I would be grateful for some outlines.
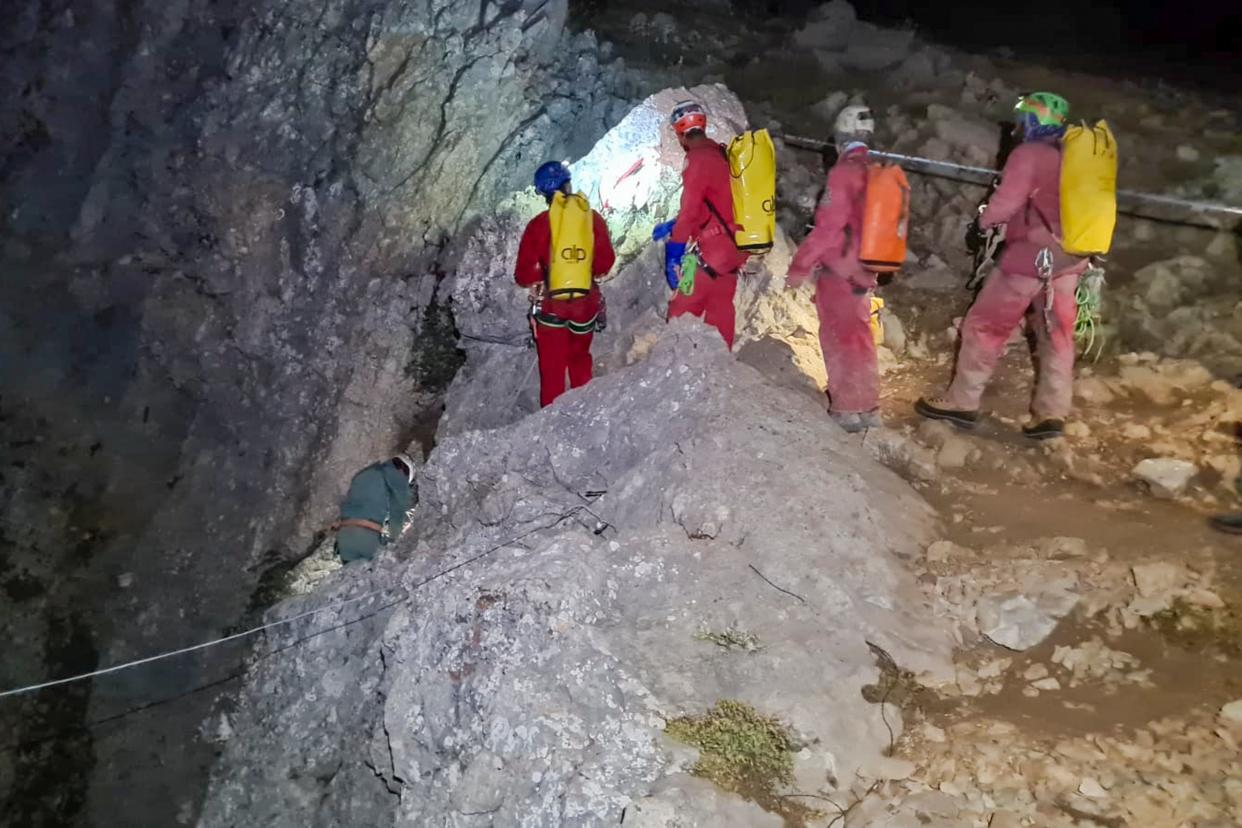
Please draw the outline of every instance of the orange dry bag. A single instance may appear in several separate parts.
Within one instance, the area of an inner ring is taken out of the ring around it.
[[[878,273],[895,272],[902,267],[906,256],[909,197],[910,188],[905,173],[899,166],[876,164],[868,167],[860,251],[861,262],[866,269]]]

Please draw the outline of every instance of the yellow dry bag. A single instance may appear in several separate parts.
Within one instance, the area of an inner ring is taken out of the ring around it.
[[[731,186],[734,216],[736,227],[735,242],[739,249],[751,252],[765,253],[772,247],[775,233],[775,183],[776,175],[775,152],[771,138],[766,128],[754,131],[746,131],[732,140],[727,151],[731,174]]]
[[[1105,121],[1100,121],[1093,127],[1082,125],[1068,127],[1062,142],[1062,164],[1060,176],[1060,213],[1062,228],[1062,247],[1067,253],[1078,256],[1103,255],[1110,249],[1116,221],[1117,204],[1116,191],[1118,156],[1113,134]]]
[[[876,346],[882,345],[884,341],[884,327],[881,312],[885,306],[884,299],[873,295],[870,298],[870,330],[872,335],[873,341]]]
[[[589,294],[593,284],[592,268],[593,264],[594,230],[593,212],[587,199],[581,193],[568,195],[557,191],[548,210],[551,239],[550,265],[547,277],[547,295],[570,298]]]

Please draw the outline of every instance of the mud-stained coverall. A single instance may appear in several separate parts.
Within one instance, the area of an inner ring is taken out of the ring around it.
[[[544,324],[536,321],[536,338],[540,377],[540,405],[547,406],[565,391],[566,372],[571,387],[576,388],[588,383],[592,377],[593,364],[590,350],[593,338],[593,332],[575,333],[568,326]],[[544,211],[529,222],[520,242],[515,268],[515,281],[520,286],[529,288],[544,282],[550,266],[552,241],[548,212]],[[597,317],[601,303],[599,287],[593,283],[589,294],[576,298],[544,298],[541,303],[541,315],[585,326]],[[615,255],[605,222],[598,212],[592,210],[594,242],[592,272],[596,278],[608,274],[615,261]]]
[[[667,316],[671,319],[684,314],[696,315],[719,331],[727,346],[732,350],[735,334],[735,311],[734,302],[739,270],[748,257],[736,247],[730,171],[724,146],[704,136],[697,139],[687,148],[680,208],[669,238],[675,243],[697,242],[701,264],[695,276],[693,290],[689,296],[675,291],[669,305]]]
[[[791,263],[786,280],[788,287],[797,287],[813,275],[817,267],[823,268],[816,278],[815,300],[820,326],[819,338],[828,378],[828,392],[831,410],[836,413],[864,413],[878,409],[879,382],[876,349],[870,325],[871,295],[876,283],[875,274],[863,268],[859,256],[867,180],[867,148],[857,147],[846,152],[829,171],[824,194],[816,211],[813,229],[798,249]]]
[[[399,531],[412,504],[411,486],[405,473],[395,467],[390,459],[367,467],[354,476],[340,508],[340,518],[345,519],[362,519],[381,525],[388,521],[390,533],[394,535]],[[381,542],[381,533],[355,526],[344,526],[337,530],[336,550],[344,562],[373,559]]]
[[[1059,189],[1061,154],[1056,140],[1038,140],[1021,144],[1012,152],[1002,172],[1002,181],[979,219],[983,228],[1006,224],[1006,243],[996,271],[989,277],[963,321],[955,374],[944,401],[951,409],[974,411],[1011,335],[1029,309],[1037,341],[1038,376],[1030,410],[1037,420],[1067,417],[1071,409],[1074,354],[1075,293],[1079,278],[1089,261],[1065,253],[1057,240],[1061,234]],[[1037,259],[1045,248],[1051,253],[1051,272],[1041,275]],[[1052,308],[1046,312],[1049,290],[1052,295]]]

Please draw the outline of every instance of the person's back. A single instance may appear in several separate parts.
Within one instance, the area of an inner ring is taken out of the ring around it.
[[[820,324],[819,337],[826,370],[830,416],[848,432],[880,426],[878,365],[875,344],[870,326],[872,293],[877,277],[863,266],[860,256],[868,176],[868,147],[876,126],[869,107],[854,104],[841,110],[834,125],[834,138],[841,154],[828,174],[824,194],[816,211],[814,227],[796,251],[786,275],[786,287],[793,289],[814,277],[816,309]]]
[[[853,281],[862,286],[871,286],[875,277],[863,267],[859,257],[867,183],[868,148],[859,146],[844,152],[828,173],[824,194],[816,211],[813,228],[796,252],[790,267],[790,273],[809,275],[817,265],[825,267],[836,275]]]
[[[546,210],[529,221],[521,239],[515,271],[515,282],[522,287],[538,286],[543,284],[550,266],[552,237],[548,210]],[[577,323],[585,323],[595,318],[599,312],[602,294],[597,283],[593,282],[588,293],[580,297],[566,298],[545,296],[541,301],[541,308],[546,314]],[[607,275],[616,260],[604,219],[597,211],[592,210],[594,248],[593,252],[592,271],[596,277]]]
[[[1073,258],[1061,251],[1060,191],[1061,152],[1056,140],[1037,140],[1024,143],[1013,150],[1002,172],[1001,182],[980,218],[980,226],[986,228],[1006,224],[1006,248],[999,263],[1004,272],[1033,276],[1038,274],[1036,258],[1041,250],[1048,249],[1054,254],[1054,269],[1059,270],[1073,263]]]
[[[1011,335],[1028,313],[1037,344],[1037,380],[1031,400],[1031,421],[1022,432],[1037,441],[1061,436],[1072,404],[1077,281],[1089,262],[1064,252],[1058,240],[1061,232],[1060,205],[1061,139],[1065,132],[1070,104],[1054,93],[1040,92],[1022,96],[1015,107],[1015,121],[1024,143],[1013,150],[1004,168],[999,186],[978,220],[981,227],[1005,226],[1005,248],[997,269],[990,274],[959,328],[959,347],[952,381],[943,396],[919,399],[914,408],[920,416],[947,421],[964,428],[975,427],[982,397]]]
[[[665,276],[673,292],[668,309],[669,320],[684,315],[696,316],[717,329],[727,346],[732,350],[736,323],[734,301],[739,271],[749,256],[737,248],[730,169],[725,147],[706,136],[707,116],[702,106],[695,101],[682,101],[675,106],[670,116],[670,125],[686,155],[679,211],[676,219],[656,228],[653,239],[667,238],[665,249]],[[691,247],[697,247],[698,266],[692,271],[682,271],[682,258]]]
[[[550,208],[529,221],[520,242],[514,270],[515,283],[531,291],[532,301],[539,301],[533,317],[540,378],[540,404],[547,407],[565,391],[566,374],[573,389],[589,383],[593,373],[591,347],[594,331],[600,326],[604,300],[596,280],[607,275],[616,260],[605,221],[580,194],[573,193],[570,170],[561,163],[553,161],[539,166],[534,177],[535,188],[546,200]],[[554,260],[554,248],[579,253],[577,257]],[[586,247],[592,249],[590,267],[585,267]],[[553,212],[559,217],[554,228]]]
[[[384,524],[388,523],[393,535],[397,534],[412,501],[413,461],[406,455],[399,455],[389,460],[379,462],[366,467],[355,475],[340,506],[340,518],[335,526],[337,530],[337,551],[344,562],[372,559],[381,543]]]
[[[728,274],[738,269],[746,258],[739,252],[734,239],[736,228],[733,209],[730,169],[725,147],[698,131],[686,141],[686,165],[683,175],[683,194],[679,214],[671,234],[673,242],[697,241],[702,260],[718,274]]]

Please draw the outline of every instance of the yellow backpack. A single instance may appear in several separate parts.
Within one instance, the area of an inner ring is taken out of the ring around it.
[[[767,129],[743,132],[731,141],[727,152],[730,167],[734,217],[736,226],[735,243],[740,250],[765,253],[772,247],[775,233],[775,186],[776,174],[775,149]]]
[[[588,294],[593,286],[592,268],[593,264],[594,226],[593,212],[587,199],[581,193],[568,195],[557,191],[548,209],[551,238],[550,267],[546,278],[548,295],[569,298]]]
[[[1118,158],[1115,139],[1107,123],[1101,120],[1093,127],[1078,125],[1068,127],[1062,142],[1062,163],[1060,177],[1060,215],[1062,227],[1062,247],[1069,254],[1079,256],[1102,255],[1109,251],[1115,227],[1117,207],[1116,187]]]

